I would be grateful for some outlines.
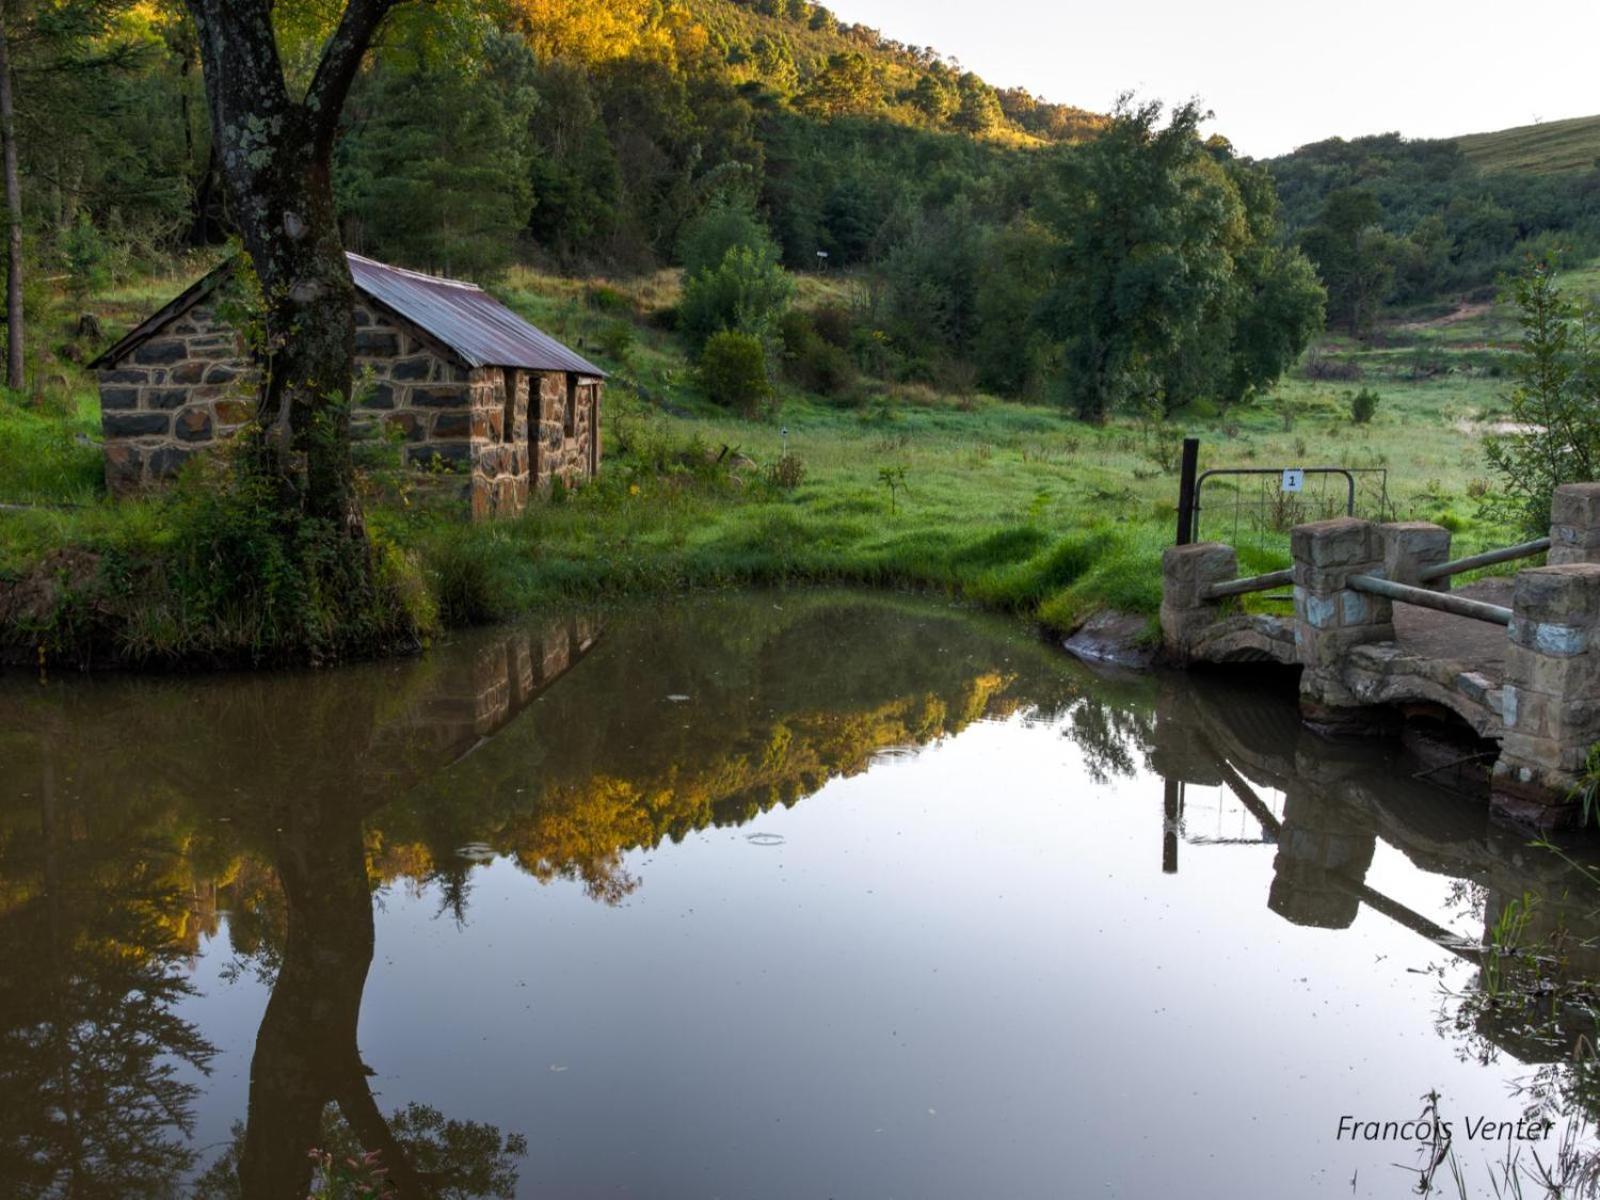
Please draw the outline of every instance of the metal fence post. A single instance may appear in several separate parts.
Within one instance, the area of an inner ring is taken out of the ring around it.
[[[1177,512],[1178,523],[1176,545],[1192,544],[1194,531],[1195,493],[1199,438],[1185,438],[1183,442],[1180,475],[1180,493]]]

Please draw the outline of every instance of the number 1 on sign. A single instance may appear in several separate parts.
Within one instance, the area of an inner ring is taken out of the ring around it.
[[[1281,483],[1281,491],[1285,493],[1299,493],[1303,491],[1304,479],[1304,469],[1283,469]]]

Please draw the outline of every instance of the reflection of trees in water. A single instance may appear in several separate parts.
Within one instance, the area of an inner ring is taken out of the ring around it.
[[[202,1071],[215,1049],[172,1008],[193,992],[183,973],[187,951],[181,939],[189,904],[164,873],[176,844],[170,830],[140,824],[149,811],[118,812],[114,807],[85,808],[69,786],[58,787],[49,760],[9,745],[12,780],[29,779],[31,794],[0,793],[0,876],[6,883],[0,903],[0,1148],[0,1185],[16,1200],[61,1196],[79,1199],[169,1196],[195,1160],[185,1143],[199,1089],[180,1070]]]
[[[821,598],[713,604],[680,616],[623,626],[563,685],[536,698],[514,678],[529,663],[528,645],[487,639],[425,661],[314,677],[282,676],[186,683],[118,680],[99,689],[0,694],[0,728],[39,730],[0,743],[10,762],[35,760],[47,740],[72,764],[72,813],[41,818],[11,778],[0,780],[0,941],[8,962],[57,966],[0,975],[1,1183],[17,1196],[165,1195],[195,1164],[183,1141],[196,1091],[177,1067],[200,1068],[211,1050],[172,1010],[188,991],[178,969],[223,907],[238,969],[254,969],[273,988],[253,1055],[249,1115],[231,1149],[205,1173],[202,1196],[305,1196],[312,1147],[379,1149],[401,1196],[508,1194],[521,1140],[417,1106],[380,1113],[355,1038],[373,947],[372,897],[386,885],[438,885],[443,909],[465,920],[471,868],[455,849],[483,841],[541,880],[574,879],[599,901],[617,901],[636,885],[622,868],[626,852],[789,805],[892,748],[927,745],[980,719],[1030,706],[1059,712],[1078,690],[1049,649],[920,608]],[[493,708],[493,736],[460,758],[483,733],[485,703],[510,694],[527,706],[519,720]],[[76,858],[56,861],[43,854],[46,827]],[[559,664],[560,638],[544,637],[538,653]]]
[[[1116,778],[1130,778],[1149,768],[1149,755],[1155,727],[1155,716],[1153,708],[1136,708],[1113,704],[1091,696],[1087,696],[1074,703],[1068,711],[1065,733],[1082,751],[1082,760],[1092,782],[1101,786]]]

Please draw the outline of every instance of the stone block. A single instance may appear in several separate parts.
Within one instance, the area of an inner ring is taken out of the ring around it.
[[[169,375],[170,382],[177,384],[198,384],[204,379],[209,363],[203,360],[188,360],[177,364],[171,368]]]
[[[101,410],[128,410],[136,407],[139,395],[138,389],[133,387],[113,387],[101,386],[100,391]]]
[[[1587,651],[1581,655],[1559,657],[1544,654],[1532,648],[1513,643],[1507,650],[1505,677],[1509,684],[1554,695],[1575,695],[1600,694],[1600,651]]]
[[[1335,629],[1339,623],[1339,605],[1337,597],[1312,594],[1307,594],[1304,599],[1303,610],[1305,622],[1314,629]]]
[[[1443,591],[1450,589],[1449,578],[1423,583],[1419,573],[1425,568],[1449,562],[1451,549],[1451,535],[1449,530],[1429,522],[1396,522],[1380,525],[1377,531],[1383,555],[1385,577],[1400,583]]]
[[[163,413],[139,412],[128,413],[108,412],[102,414],[103,432],[107,438],[125,438],[167,435],[170,430],[170,415]]]
[[[1296,526],[1291,533],[1291,551],[1296,563],[1304,562],[1316,568],[1353,568],[1370,564],[1378,559],[1373,522],[1350,517],[1341,517]]]
[[[172,388],[157,388],[147,389],[144,396],[145,406],[150,409],[171,410],[180,408],[191,401],[191,390],[182,386]]]
[[[212,440],[214,433],[213,419],[209,410],[201,407],[190,407],[179,412],[174,421],[174,434],[183,442],[203,442]]]
[[[394,359],[389,366],[390,378],[401,381],[427,381],[431,377],[432,359],[425,355]]]
[[[209,365],[206,369],[203,380],[206,384],[213,385],[234,383],[244,377],[247,373],[247,369],[236,365],[224,362],[216,362]]]
[[[1516,577],[1513,598],[1513,609],[1517,619],[1525,624],[1590,625],[1600,618],[1600,563],[1575,563],[1522,570]]]
[[[410,401],[413,405],[436,408],[470,408],[470,396],[468,390],[462,387],[444,387],[420,385],[412,388],[410,392]]]
[[[1584,527],[1600,527],[1600,482],[1567,483],[1557,487],[1552,497],[1551,524],[1558,525]]]
[[[1561,658],[1572,657],[1582,653],[1588,648],[1591,629],[1589,625],[1534,621],[1522,616],[1514,616],[1507,632],[1512,643],[1552,657]]]
[[[134,363],[144,365],[167,365],[181,361],[189,357],[187,344],[183,340],[174,338],[158,338],[145,342],[133,351],[132,359]]]
[[[355,353],[360,356],[371,356],[392,357],[400,353],[400,340],[397,333],[369,328],[358,330],[355,335]]]
[[[433,419],[432,436],[440,438],[464,438],[472,435],[472,416],[467,410],[439,412]]]
[[[1220,543],[1208,542],[1165,548],[1162,559],[1163,593],[1186,606],[1202,603],[1199,592],[1213,583],[1226,581],[1237,577],[1237,555],[1232,547]]]
[[[98,379],[101,384],[133,385],[138,386],[150,382],[150,374],[148,370],[133,368],[117,368],[98,372]]]

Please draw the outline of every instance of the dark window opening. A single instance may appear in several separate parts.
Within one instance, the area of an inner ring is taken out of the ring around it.
[[[574,373],[567,373],[567,388],[564,418],[564,436],[570,439],[576,435],[576,416],[578,393],[578,376]]]

